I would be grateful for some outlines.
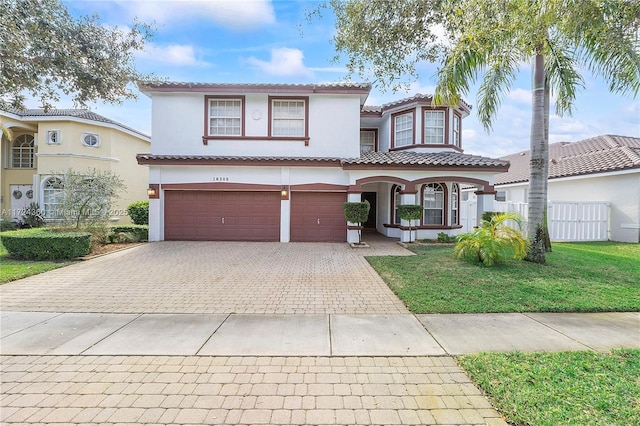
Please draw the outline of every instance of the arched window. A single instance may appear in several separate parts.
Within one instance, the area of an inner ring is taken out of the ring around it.
[[[443,184],[438,183],[431,183],[423,186],[423,206],[424,210],[423,221],[423,225],[444,225],[444,195],[445,193]]]
[[[401,187],[398,185],[393,185],[391,190],[392,208],[392,215],[391,219],[393,224],[401,224],[401,219],[398,211],[398,207],[401,203]]]
[[[16,137],[12,144],[12,168],[21,168],[25,169],[34,168],[34,135],[24,134]]]
[[[63,217],[62,204],[64,195],[63,191],[64,187],[62,180],[57,177],[50,177],[43,183],[43,195],[42,208],[44,211],[44,217],[47,219],[57,219]]]
[[[451,225],[453,226],[459,224],[459,184],[453,183],[451,191]]]

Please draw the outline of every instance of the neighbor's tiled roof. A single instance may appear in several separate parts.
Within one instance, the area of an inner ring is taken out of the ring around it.
[[[93,121],[114,125],[135,133],[147,138],[151,137],[150,136],[130,127],[110,119],[86,109],[50,109],[46,111],[43,109],[26,109],[22,110],[14,109],[9,109],[5,112],[20,116],[21,118],[34,117],[59,117],[63,118],[68,117],[83,119]]]
[[[640,138],[610,135],[603,135],[572,143],[562,142],[549,145],[549,179],[572,176],[607,172],[635,168],[640,168]],[[530,151],[522,151],[502,158],[512,163],[508,172],[496,175],[496,184],[503,184],[529,181],[529,173]]]
[[[391,152],[373,152],[363,153],[359,158],[347,159],[343,160],[343,164],[354,165],[399,165],[430,166],[465,167],[507,167],[509,163],[506,161],[484,157],[471,155],[455,152],[429,152],[425,153],[406,151],[395,151]]]

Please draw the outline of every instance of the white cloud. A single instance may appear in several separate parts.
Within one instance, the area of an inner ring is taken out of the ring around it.
[[[532,105],[532,91],[523,89],[517,88],[507,93],[507,99],[521,104],[528,105]]]
[[[118,1],[118,5],[132,17],[136,17],[142,21],[148,21],[152,20],[161,25],[171,25],[195,18],[207,19],[227,28],[254,30],[256,26],[268,25],[276,22],[275,13],[271,0],[126,0]]]
[[[275,48],[271,50],[271,59],[268,61],[261,60],[254,57],[246,59],[247,63],[253,66],[260,71],[273,76],[286,76],[284,77],[300,76],[313,78],[314,74],[312,70],[306,67],[303,62],[304,55],[301,50],[292,48]]]
[[[148,42],[145,46],[144,51],[137,54],[139,58],[161,63],[178,66],[208,66],[209,64],[197,58],[195,48],[191,45],[182,45],[178,44],[160,45]]]

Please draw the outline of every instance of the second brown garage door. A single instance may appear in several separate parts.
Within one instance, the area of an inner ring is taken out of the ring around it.
[[[315,192],[291,192],[291,241],[298,242],[346,242],[346,222],[343,211],[343,203],[347,201],[347,193]]]
[[[280,241],[280,192],[232,192],[210,191],[165,191],[165,231],[164,240],[171,240],[248,241]]]

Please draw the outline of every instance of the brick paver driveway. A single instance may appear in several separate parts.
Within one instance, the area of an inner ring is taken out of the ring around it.
[[[395,244],[382,244],[372,250],[353,250],[345,244],[313,243],[164,242],[147,244],[0,286],[1,310],[31,311],[131,313],[246,313],[317,314],[385,314],[408,313],[403,305],[364,259],[363,254],[390,253],[402,255],[410,253]]]

